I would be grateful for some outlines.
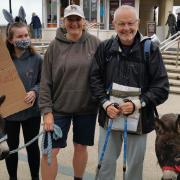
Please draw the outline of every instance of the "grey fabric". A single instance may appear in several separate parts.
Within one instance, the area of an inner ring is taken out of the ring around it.
[[[42,113],[52,112],[52,111],[61,113],[92,114],[97,111],[97,106],[92,100],[88,81],[89,69],[95,52],[98,45],[100,41],[95,36],[91,35],[84,30],[82,36],[79,41],[75,42],[66,39],[64,29],[58,29],[57,31],[56,38],[50,45],[45,56],[43,64],[41,80],[40,87],[40,98],[39,105]]]
[[[128,134],[127,139],[127,163],[126,176],[126,180],[142,180],[142,173],[144,157],[145,153],[147,136],[146,134],[142,135],[136,135]],[[101,167],[99,174],[99,180],[115,180],[116,175],[116,162],[119,157],[120,154],[123,141],[123,133],[119,131],[111,131],[110,137],[108,143],[107,148],[105,152],[104,160]],[[100,156],[104,142],[106,131],[104,128],[100,127],[99,144],[99,156]],[[123,174],[123,169],[122,172]]]
[[[39,54],[33,54],[28,51],[30,50],[26,50],[22,56],[18,58],[14,58],[13,61],[14,64],[21,80],[25,88],[26,92],[28,92],[32,90],[35,91],[36,95],[36,99],[32,107],[16,113],[7,117],[6,120],[11,121],[21,121],[29,119],[35,117],[40,117],[40,112],[39,110],[37,100],[38,102],[39,86],[41,72],[42,58]]]

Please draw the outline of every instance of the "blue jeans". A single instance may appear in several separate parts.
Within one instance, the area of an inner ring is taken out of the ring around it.
[[[33,30],[33,35],[35,39],[37,39],[41,38],[41,28],[36,28],[34,29]]]

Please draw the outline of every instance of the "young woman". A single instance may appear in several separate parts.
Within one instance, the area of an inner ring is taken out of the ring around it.
[[[18,148],[19,144],[20,127],[22,127],[24,138],[25,143],[26,143],[39,133],[40,125],[40,112],[38,108],[37,101],[38,96],[39,92],[39,86],[42,60],[41,56],[37,54],[31,46],[31,42],[28,31],[28,28],[26,24],[19,22],[15,22],[9,26],[7,36],[6,44],[12,59],[15,65],[19,75],[23,83],[27,93],[23,100],[27,103],[31,103],[34,105],[27,109],[20,112],[14,114],[6,118],[6,124],[5,128],[8,136],[8,140],[7,140],[10,150]],[[40,153],[38,144],[38,140],[26,148],[28,157],[28,161],[30,169],[32,180],[39,180],[39,175]],[[17,180],[18,155],[18,153],[15,153],[6,158],[6,164],[10,179],[11,180]]]

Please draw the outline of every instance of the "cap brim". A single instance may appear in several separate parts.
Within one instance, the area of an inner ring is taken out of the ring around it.
[[[76,15],[82,18],[86,18],[84,16],[78,13],[77,13],[73,12],[75,13],[70,13],[65,15],[64,18],[65,18],[72,15]]]

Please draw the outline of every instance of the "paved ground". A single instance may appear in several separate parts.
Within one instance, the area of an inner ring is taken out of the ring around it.
[[[157,162],[154,151],[154,147],[155,133],[153,132],[151,133],[150,133],[148,137],[147,148],[144,165],[144,180],[160,180],[161,175],[161,171],[157,163]],[[70,134],[68,141],[68,147],[61,152],[58,157],[59,169],[57,180],[72,180],[73,172],[71,164],[72,154],[72,135]],[[85,175],[84,180],[93,180],[94,178],[95,170],[97,163],[97,155],[98,133],[98,126],[97,124],[96,131],[95,146],[90,148],[89,149],[89,160],[87,166]],[[180,106],[179,104],[180,100],[180,96],[176,95],[170,95],[169,99],[162,105],[158,107],[159,114],[163,114],[172,112],[176,113],[180,113]],[[19,180],[30,180],[30,176],[29,171],[27,164],[26,150],[22,150],[19,154],[19,159],[20,159],[19,163],[18,174]],[[0,180],[8,180],[7,170],[6,169],[4,161],[0,161]],[[121,180],[122,178],[122,155],[118,161],[117,178],[117,180]],[[21,142],[23,145],[23,141],[21,137]]]

